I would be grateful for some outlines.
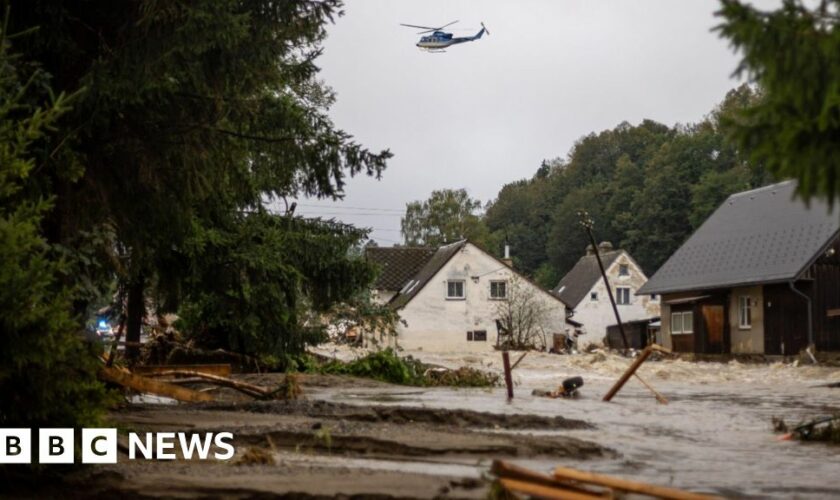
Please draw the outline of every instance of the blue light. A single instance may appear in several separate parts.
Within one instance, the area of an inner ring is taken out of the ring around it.
[[[103,330],[107,330],[109,327],[107,320],[102,319],[104,320],[99,320],[98,325],[98,329]]]

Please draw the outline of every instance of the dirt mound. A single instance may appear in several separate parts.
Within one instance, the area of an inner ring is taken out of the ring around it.
[[[460,409],[382,406],[359,406],[321,401],[308,401],[258,401],[224,404],[211,403],[194,407],[211,410],[226,410],[289,415],[301,415],[314,418],[325,418],[367,422],[385,422],[397,424],[410,423],[422,423],[460,428],[521,430],[526,429],[554,430],[561,429],[590,429],[594,428],[590,423],[580,420],[563,418],[562,416],[548,417],[526,414],[497,414]]]

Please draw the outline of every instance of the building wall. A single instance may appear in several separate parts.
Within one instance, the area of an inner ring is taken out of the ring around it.
[[[668,349],[673,350],[673,344],[671,334],[671,330],[670,305],[666,303],[668,296],[664,294],[661,298],[660,313],[661,311],[661,327],[657,339],[658,344]]]
[[[398,327],[398,344],[407,349],[418,349],[441,352],[458,351],[485,351],[494,349],[497,339],[496,320],[501,301],[490,299],[490,282],[494,280],[505,280],[510,283],[515,273],[509,268],[471,244],[467,245],[452,258],[400,312],[400,316],[407,323]],[[518,282],[534,292],[547,311],[544,328],[550,346],[553,334],[566,331],[565,306],[547,292],[520,277]],[[447,280],[465,280],[465,300],[447,300],[446,295]],[[467,331],[483,330],[487,331],[487,341],[467,341]]]
[[[729,302],[729,317],[731,349],[731,353],[764,353],[764,299],[762,286],[733,288],[730,293]],[[751,328],[740,328],[739,313],[741,296],[749,296],[751,300]]]
[[[630,305],[617,305],[622,321],[629,321],[638,320],[660,316],[660,299],[652,300],[650,296],[644,295],[635,295],[636,291],[647,282],[647,278],[640,268],[623,252],[610,266],[606,271],[607,276],[615,294],[616,287],[631,287]],[[599,279],[593,287],[575,308],[573,319],[583,324],[585,333],[578,338],[578,345],[582,347],[588,344],[601,344],[606,335],[608,326],[617,324],[603,279]],[[628,265],[629,276],[619,276],[619,269],[622,264]],[[597,293],[597,300],[590,299],[592,292]]]

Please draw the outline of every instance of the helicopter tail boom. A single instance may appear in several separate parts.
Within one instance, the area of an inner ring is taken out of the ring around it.
[[[490,34],[482,22],[481,24],[482,28],[481,29],[475,36],[471,37],[471,40],[477,40],[481,38],[485,33]]]

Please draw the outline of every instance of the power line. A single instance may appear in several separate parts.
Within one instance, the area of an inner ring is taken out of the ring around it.
[[[371,211],[392,212],[405,213],[405,209],[380,208],[376,207],[359,207],[355,206],[333,205],[335,206],[328,205],[310,204],[306,204],[298,203],[297,206],[304,207],[317,208],[321,208],[331,210],[335,209],[342,210],[346,209],[357,210]]]
[[[390,217],[403,217],[405,214],[385,213],[377,213],[355,212],[320,212],[322,211],[311,212],[305,209],[304,212],[311,215],[320,216],[367,216]]]

